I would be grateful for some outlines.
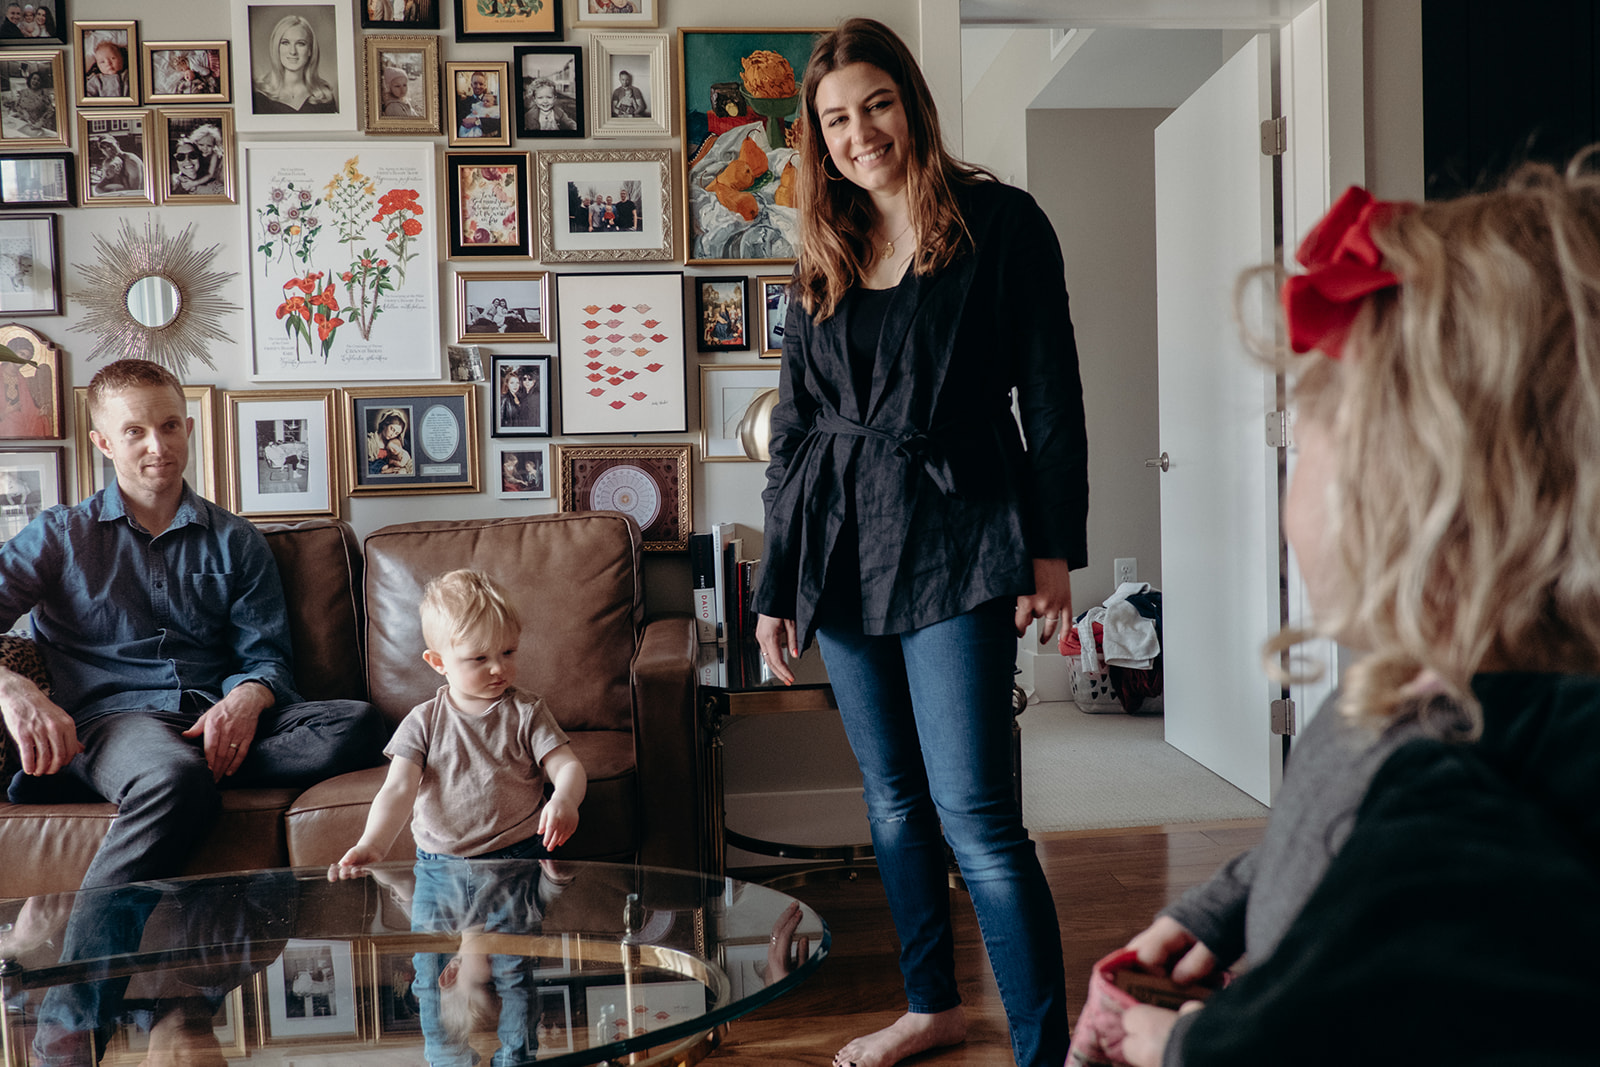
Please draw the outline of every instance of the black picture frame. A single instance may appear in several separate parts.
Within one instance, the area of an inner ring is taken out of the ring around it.
[[[454,0],[455,40],[459,43],[474,41],[562,41],[565,35],[565,22],[562,0],[542,0],[539,11],[520,12],[502,9],[531,6],[517,0],[507,0],[495,5],[498,13],[492,15],[479,11],[479,0]]]
[[[530,154],[526,152],[485,153],[448,151],[445,155],[449,217],[448,237],[450,257],[495,258],[527,258],[532,254],[532,215],[530,197]],[[512,207],[516,207],[514,225],[506,226],[505,221]],[[488,217],[496,199],[503,213]],[[472,233],[466,233],[466,227],[474,222]]]
[[[697,350],[703,352],[742,351],[750,348],[749,321],[748,279],[742,276],[703,276],[695,278]],[[730,309],[730,301],[737,306]]]
[[[513,48],[511,84],[516,100],[516,135],[520,138],[582,138],[587,130],[583,50],[581,46],[524,46]],[[549,81],[555,94],[556,129],[541,129],[533,97],[535,83]]]
[[[491,437],[549,437],[553,435],[553,396],[555,385],[553,377],[553,361],[551,355],[492,355],[490,381],[493,399],[491,415]],[[514,374],[523,384],[520,388],[519,413],[513,414],[507,397],[512,393],[507,384]],[[533,386],[526,384],[531,376]]]
[[[77,206],[75,156],[69,152],[57,153],[36,153],[0,156],[0,210],[31,210]]]
[[[58,216],[53,213],[16,213],[0,216],[0,315],[11,317],[58,315],[62,313],[58,228]]]
[[[42,45],[65,45],[68,40],[69,26],[64,16],[65,0],[26,0],[36,9],[45,8],[47,17],[46,35],[34,37],[24,36],[9,20],[9,9],[12,5],[8,2],[4,6],[6,10],[0,13],[0,20],[5,23],[0,29],[0,47],[15,47],[36,48]],[[19,9],[28,5],[20,3],[16,5]]]
[[[389,0],[357,0],[360,13],[360,25],[367,29],[439,30],[440,26],[439,10],[443,0],[401,0],[402,18],[384,17],[376,13],[386,8],[393,12],[393,3]]]

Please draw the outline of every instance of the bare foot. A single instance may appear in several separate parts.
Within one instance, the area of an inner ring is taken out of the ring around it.
[[[906,1013],[889,1027],[851,1041],[836,1054],[833,1061],[834,1067],[890,1067],[906,1058],[934,1048],[962,1043],[966,1039],[967,1025],[963,1009],[958,1006],[946,1011],[932,1014]]]

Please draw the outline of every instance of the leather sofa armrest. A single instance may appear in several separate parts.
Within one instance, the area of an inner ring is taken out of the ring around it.
[[[704,868],[705,791],[703,787],[703,748],[695,667],[698,645],[693,617],[673,615],[647,622],[632,668],[636,751],[640,790],[639,805],[644,825],[639,863],[694,871]]]

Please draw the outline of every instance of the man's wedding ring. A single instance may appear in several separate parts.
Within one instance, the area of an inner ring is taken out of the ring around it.
[[[228,746],[232,749],[236,749],[239,747],[238,743],[233,743]]]

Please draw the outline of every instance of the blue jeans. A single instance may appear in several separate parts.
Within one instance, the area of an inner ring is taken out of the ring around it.
[[[1016,647],[1011,601],[994,600],[958,617],[902,634],[874,637],[834,625],[819,628],[818,639],[849,741],[860,764],[875,853],[901,945],[900,962],[911,1012],[932,1014],[958,1006],[945,846],[949,842],[968,888],[1008,1019],[1015,1058],[1022,1067],[1061,1067],[1069,1045],[1060,934],[1052,897],[1014,797],[1011,773],[1011,690]]]

